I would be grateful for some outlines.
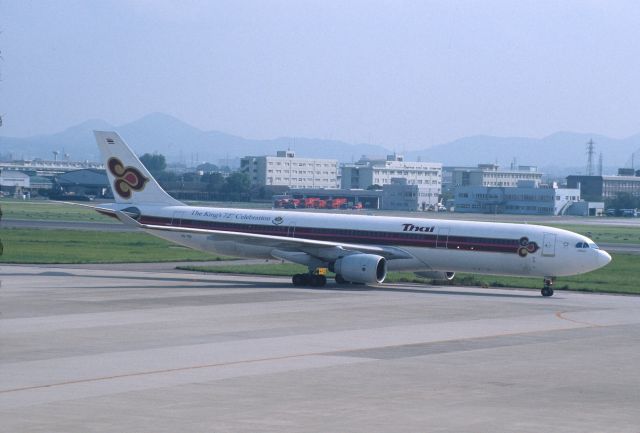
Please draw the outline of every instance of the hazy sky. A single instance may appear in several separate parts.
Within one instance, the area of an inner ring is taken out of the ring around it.
[[[214,129],[253,138],[304,136],[380,144],[397,150],[425,147],[468,135],[483,134],[539,137],[561,130],[603,133],[617,138],[640,132],[640,1],[354,1],[235,1],[170,1],[166,0],[54,1],[0,0],[0,74],[0,113],[5,116],[0,135],[19,136],[55,132],[94,117],[120,125],[154,111],[168,113],[204,130]]]

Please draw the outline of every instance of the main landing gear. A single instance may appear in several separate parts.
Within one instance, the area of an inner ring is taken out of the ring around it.
[[[554,292],[553,288],[552,287],[554,280],[553,282],[553,277],[545,277],[544,280],[544,286],[541,290],[541,292],[542,296],[547,297],[553,296]]]
[[[294,286],[301,286],[322,287],[326,285],[327,280],[325,275],[326,271],[326,268],[319,268],[309,273],[294,274],[292,278],[292,282]]]

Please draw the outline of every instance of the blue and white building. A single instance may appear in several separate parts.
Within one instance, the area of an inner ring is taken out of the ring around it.
[[[464,213],[494,213],[540,215],[564,215],[574,203],[580,202],[580,190],[576,188],[560,188],[556,185],[546,186],[537,184],[531,180],[518,182],[518,186],[514,187],[482,186],[459,186],[454,189],[454,211]]]

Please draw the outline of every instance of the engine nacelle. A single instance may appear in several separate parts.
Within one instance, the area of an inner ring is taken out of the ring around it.
[[[381,256],[370,254],[352,254],[339,259],[333,264],[332,269],[336,274],[340,274],[347,281],[359,283],[382,283],[386,277],[387,273],[387,266],[386,259]]]
[[[415,275],[426,278],[436,280],[443,280],[448,281],[452,280],[455,276],[455,272],[435,271],[425,271],[423,272],[415,272]]]

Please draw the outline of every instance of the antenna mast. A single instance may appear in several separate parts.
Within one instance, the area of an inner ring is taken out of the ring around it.
[[[589,176],[593,176],[594,172],[593,167],[594,148],[594,144],[595,144],[591,138],[587,143],[587,153],[588,157],[587,166],[587,175]]]
[[[603,153],[601,152],[600,151],[599,155],[598,172],[599,176],[602,176],[603,174]]]

